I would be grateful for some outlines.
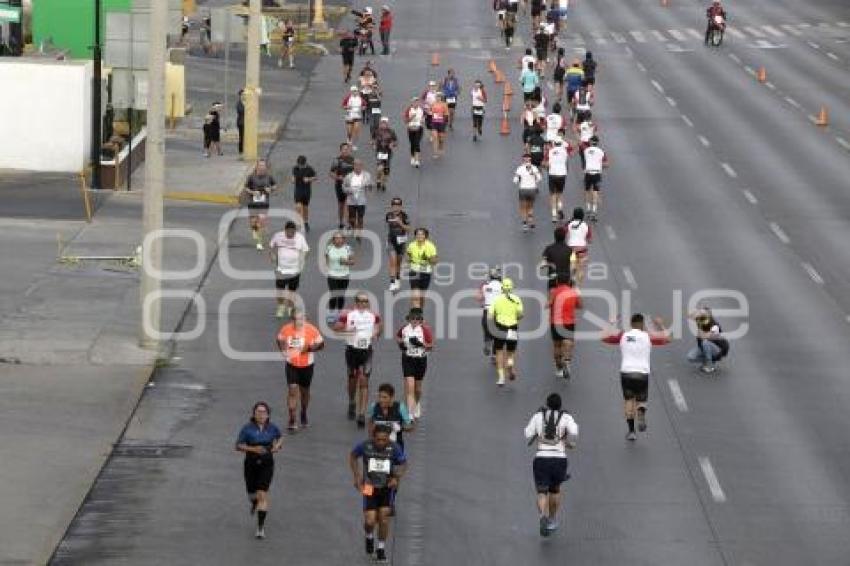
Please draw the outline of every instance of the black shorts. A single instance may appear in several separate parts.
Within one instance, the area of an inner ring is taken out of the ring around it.
[[[343,190],[341,183],[338,183],[334,186],[335,190],[336,196],[338,203],[343,203],[346,201],[347,197]]]
[[[554,494],[559,493],[561,484],[568,479],[567,471],[568,467],[568,462],[567,458],[555,457],[535,457],[533,461],[533,473],[536,490],[540,494],[550,493]]]
[[[538,193],[538,189],[519,189],[518,194],[520,201],[533,202],[536,198]]]
[[[583,80],[583,86],[594,85],[595,83],[595,77],[593,76],[586,76]]]
[[[419,357],[412,357],[402,354],[402,367],[403,377],[413,377],[416,381],[420,381],[424,379],[427,368],[427,357],[423,356]]]
[[[639,402],[646,402],[648,398],[649,380],[648,374],[636,373],[621,373],[621,384],[624,400],[631,400],[633,399]]]
[[[353,51],[352,53],[343,52],[342,55],[343,65],[349,66],[353,65],[354,59],[354,55]]]
[[[305,367],[298,367],[294,366],[289,363],[286,363],[285,370],[287,385],[297,385],[308,390],[310,388],[313,377],[314,369],[313,363]]]
[[[484,307],[482,314],[482,328],[485,341],[491,341],[494,339],[492,334],[490,331],[489,324],[488,309]]]
[[[451,103],[447,103],[448,108],[451,109],[455,109],[457,105],[457,103],[455,102]]]
[[[446,123],[444,122],[433,122],[432,120],[431,129],[439,133],[442,133],[446,131]]]
[[[531,15],[534,17],[540,16],[543,12],[543,8],[542,4],[532,4],[531,9]]]
[[[253,494],[259,491],[268,491],[273,478],[274,468],[274,461],[271,455],[267,455],[259,456],[255,454],[248,454],[244,460],[243,471],[246,489],[247,493]]]
[[[270,208],[268,204],[258,205],[252,204],[254,203],[249,203],[247,207],[249,211],[249,215],[252,216],[267,215]]]
[[[598,192],[600,189],[601,177],[601,173],[586,173],[584,179],[585,191],[593,190]]]
[[[573,340],[575,329],[575,324],[560,324],[552,323],[550,326],[550,332],[553,340]]]
[[[558,83],[563,84],[565,77],[565,70],[562,68],[558,68],[554,71],[553,75],[553,79],[555,83]]]
[[[348,205],[348,217],[350,222],[354,217],[362,219],[366,216],[365,215],[366,205]]]
[[[495,322],[495,328],[493,334],[494,349],[497,350],[505,349],[509,352],[513,352],[517,350],[518,339],[508,339],[507,336],[509,330],[517,331],[517,326],[506,327]]]
[[[565,188],[566,176],[549,175],[548,180],[549,188],[549,192],[553,194],[559,194],[563,193]]]
[[[353,346],[347,345],[345,351],[345,359],[347,367],[351,372],[362,367],[367,378],[371,372],[371,366],[372,350],[371,346],[367,348],[354,348]]]
[[[300,274],[292,276],[284,276],[280,274],[276,274],[276,289],[281,290],[297,291],[300,283]]]
[[[403,256],[405,249],[405,243],[400,243],[393,237],[388,238],[388,249],[390,254],[394,254],[397,256]]]
[[[374,511],[383,508],[388,508],[392,507],[393,499],[393,489],[389,488],[374,488],[372,496],[363,496],[363,507],[364,511]]]
[[[431,273],[420,272],[414,271],[409,272],[409,281],[411,289],[416,290],[426,290],[429,288],[431,280]]]
[[[592,111],[588,109],[583,110],[576,110],[576,120],[578,124],[585,121],[589,121],[592,117]]]
[[[309,205],[311,198],[311,189],[300,188],[302,189],[296,189],[294,195],[294,199],[295,203],[300,204],[307,206]]]
[[[433,127],[432,122],[432,118],[431,114],[426,113],[424,116],[425,120],[425,125],[426,129],[431,130]]]

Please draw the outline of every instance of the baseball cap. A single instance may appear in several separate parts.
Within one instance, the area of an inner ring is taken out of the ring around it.
[[[350,88],[350,91],[355,92],[359,89],[358,88],[356,85],[352,85]]]

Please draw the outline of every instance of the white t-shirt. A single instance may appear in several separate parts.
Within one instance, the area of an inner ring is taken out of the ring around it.
[[[424,111],[421,106],[417,107],[411,106],[408,113],[407,118],[407,127],[410,129],[417,129],[421,128],[424,118]]]
[[[483,89],[473,88],[471,91],[472,107],[484,107],[485,105],[484,97],[484,93]]]
[[[546,141],[550,142],[559,135],[559,130],[564,126],[564,118],[559,114],[553,113],[546,116]]]
[[[538,184],[542,178],[540,171],[535,165],[529,163],[521,165],[515,170],[514,183],[519,185],[519,189],[524,190],[536,189]]]
[[[481,291],[483,299],[483,308],[488,309],[492,305],[494,300],[502,293],[502,285],[500,280],[493,279],[485,283],[481,287]]]
[[[585,163],[585,171],[592,174],[601,172],[603,162],[605,155],[604,151],[600,147],[591,146],[584,149]]]
[[[650,357],[652,345],[650,335],[645,331],[637,329],[632,329],[622,335],[619,342],[621,354],[621,373],[639,373],[648,375],[650,372]]]
[[[364,104],[364,99],[358,94],[352,94],[348,99],[346,103],[346,118],[351,120],[354,119],[361,119],[362,111]]]
[[[380,316],[370,311],[354,309],[343,313],[340,320],[344,325],[345,332],[348,334],[346,341],[348,345],[358,349],[365,349],[370,347],[372,343],[372,339],[377,325],[380,321]]]
[[[589,121],[583,121],[579,126],[579,138],[581,142],[588,143],[595,132],[595,126]]]
[[[406,346],[404,354],[409,357],[423,358],[427,356],[427,351],[425,347],[421,346],[414,346],[411,342],[411,338],[417,338],[419,342],[426,344],[431,341],[431,331],[426,325],[422,324],[417,325],[407,324],[398,331],[398,336]]]
[[[277,256],[277,266],[276,270],[279,274],[287,276],[293,276],[299,274],[303,266],[303,259],[310,249],[302,233],[296,232],[292,238],[287,237],[285,231],[275,233],[270,241],[270,247],[276,250]]]
[[[529,63],[533,65],[536,63],[536,59],[534,55],[524,55],[521,60],[521,72],[527,70]]]
[[[431,111],[430,110],[431,105],[437,101],[437,95],[440,93],[437,91],[428,90],[425,94],[424,99],[424,106],[427,111]]]
[[[548,172],[550,176],[566,176],[568,171],[568,159],[569,155],[567,147],[562,144],[560,145],[554,145],[549,149],[548,158]]]
[[[554,440],[548,440],[544,439],[546,422],[553,412],[548,409],[544,411],[538,411],[531,418],[524,431],[526,439],[530,441],[537,437],[537,448],[536,457],[566,458],[566,444],[568,440],[574,441],[578,435],[578,426],[572,416],[563,411],[556,412],[554,416],[556,424],[556,435]]]
[[[588,245],[588,236],[590,233],[590,227],[586,222],[582,221],[572,220],[567,225],[567,245],[572,248],[586,248]]]
[[[353,171],[346,176],[343,183],[343,190],[347,196],[346,199],[346,204],[351,206],[358,205],[363,206],[367,204],[366,191],[367,186],[371,183],[371,175],[365,170],[360,173]]]

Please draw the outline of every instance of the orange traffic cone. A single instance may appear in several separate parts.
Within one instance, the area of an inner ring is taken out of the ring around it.
[[[757,74],[757,80],[761,83],[765,83],[766,81],[766,70],[764,66],[761,66],[758,71]]]
[[[665,7],[668,6],[668,0],[661,0],[661,6]]]
[[[503,97],[503,112],[506,114],[510,111],[511,107],[511,97],[507,95]]]
[[[497,70],[496,64],[494,59],[490,59],[489,62],[489,66],[488,70],[491,74],[496,72]]]
[[[828,115],[827,110],[825,106],[821,106],[819,114],[815,122],[816,126],[822,126],[824,127],[828,125]]]
[[[512,96],[513,92],[511,85],[509,82],[505,82],[504,87],[504,94],[507,98],[508,97]]]
[[[497,68],[495,72],[494,82],[497,84],[501,84],[505,82],[505,77],[501,70]]]
[[[507,115],[506,111],[504,112],[500,127],[500,135],[510,135],[510,127]]]
[[[435,52],[432,55],[431,61],[431,65],[434,66],[439,66],[440,64],[440,58],[439,53]]]

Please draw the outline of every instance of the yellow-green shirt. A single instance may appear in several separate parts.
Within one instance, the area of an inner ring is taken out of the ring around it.
[[[492,304],[489,311],[489,316],[493,318],[497,324],[507,327],[516,326],[523,315],[523,305],[521,300],[517,295],[503,293],[496,298]]]
[[[437,256],[437,248],[430,240],[426,240],[420,243],[417,239],[408,244],[407,249],[407,255],[411,270],[417,272],[430,273],[433,267],[429,260]]]

